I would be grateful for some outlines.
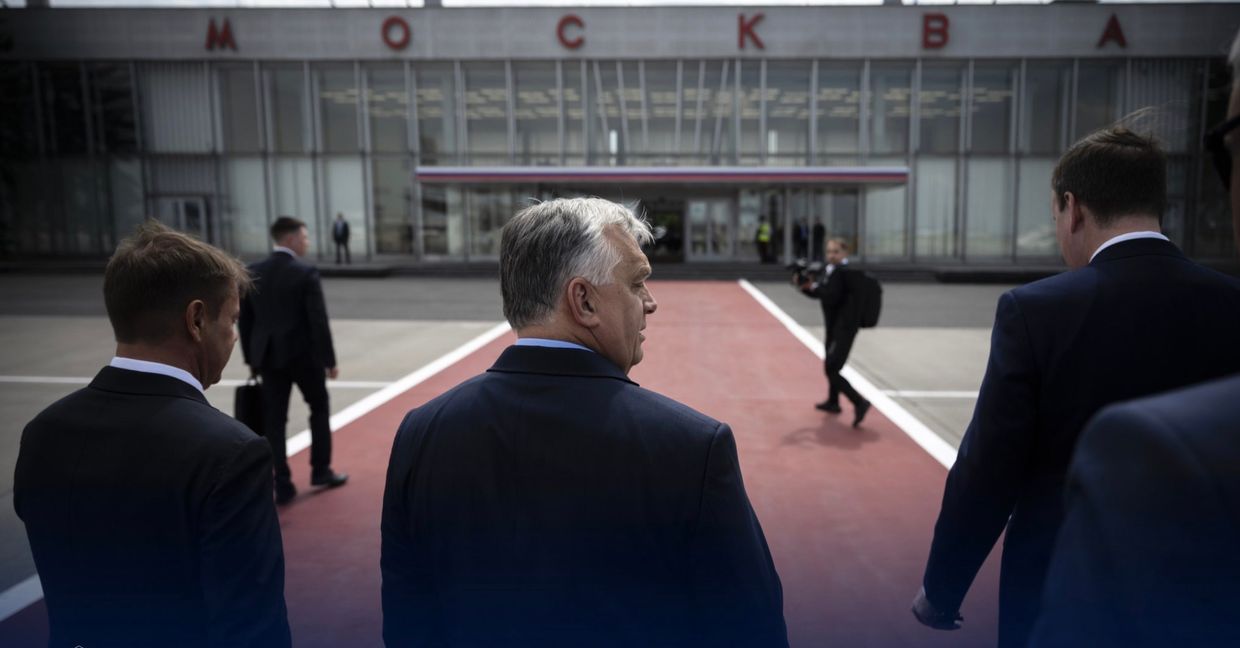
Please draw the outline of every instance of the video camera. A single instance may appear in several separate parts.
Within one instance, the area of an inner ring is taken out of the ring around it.
[[[809,281],[813,281],[820,275],[824,268],[824,264],[818,261],[810,262],[802,258],[794,261],[786,265],[786,269],[794,272],[793,283],[799,286]]]

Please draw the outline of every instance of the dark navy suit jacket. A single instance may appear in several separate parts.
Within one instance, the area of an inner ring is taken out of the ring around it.
[[[760,525],[747,499],[731,428],[678,403],[639,387],[603,356],[584,350],[515,346],[507,348],[490,370],[409,413],[399,428],[393,447],[383,505],[381,566],[385,641],[388,646],[430,645],[441,646],[696,646],[701,645],[786,646],[781,587]]]
[[[948,477],[923,584],[931,603],[948,610],[956,609],[997,538],[1006,529],[1000,587],[1000,644],[1024,645],[1036,616],[1051,548],[1062,519],[1062,497],[1067,469],[1079,433],[1089,418],[1105,405],[1166,391],[1240,371],[1240,348],[1235,331],[1240,318],[1240,282],[1189,261],[1172,243],[1154,239],[1139,239],[1118,243],[1101,251],[1088,266],[1014,289],[999,298],[988,364],[972,419]]]
[[[43,410],[24,430],[14,479],[14,506],[26,528],[48,607],[51,646],[125,647],[130,648],[232,646],[278,647],[291,645],[284,596],[284,565],[280,531],[272,498],[271,452],[269,444],[240,423],[210,406],[201,392],[177,378],[105,366],[89,385]]]
[[[239,328],[243,353],[247,365],[263,369],[285,369],[307,365],[325,369],[335,367],[336,362],[328,318],[318,270],[285,252],[274,252],[266,259],[251,265],[249,269],[255,280],[255,289],[242,300]]]
[[[1067,512],[1048,574],[1042,612],[1033,643],[1038,646],[1219,646],[1240,644],[1240,376],[1236,376],[1104,409],[1084,430],[1071,468]]]

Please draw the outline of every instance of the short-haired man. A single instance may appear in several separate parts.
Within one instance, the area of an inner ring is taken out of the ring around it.
[[[1037,615],[1051,549],[1062,520],[1065,475],[1080,432],[1089,418],[1106,405],[1208,380],[1240,370],[1240,346],[1221,344],[1231,339],[1240,316],[1240,282],[1191,262],[1158,230],[1166,202],[1166,159],[1154,141],[1120,127],[1098,131],[1073,145],[1060,160],[1052,175],[1053,219],[1061,251],[1071,271],[1009,291],[999,299],[989,360],[973,416],[948,478],[921,591],[913,611],[927,626],[953,628],[962,599],[998,536],[1006,529],[1001,571],[999,641],[1002,646],[1025,646]]]
[[[251,283],[241,264],[217,249],[152,222],[121,243],[108,264],[104,280],[104,299],[117,344],[116,355],[88,386],[49,406],[25,428],[15,473],[14,506],[25,525],[45,595],[52,646],[289,646],[290,640],[283,590],[284,570],[281,536],[271,496],[270,446],[243,425],[209,405],[203,390],[218,382],[235,344],[240,295]]]
[[[701,645],[786,646],[781,586],[761,529],[743,486],[730,427],[635,384],[626,375],[642,358],[643,329],[657,305],[646,282],[652,270],[639,245],[651,242],[650,226],[621,205],[598,199],[561,199],[535,205],[518,213],[503,229],[500,252],[502,307],[520,340],[504,351],[491,369],[411,412],[398,429],[389,466],[381,526],[384,635],[386,645],[489,646],[696,646]]]
[[[329,398],[325,378],[336,378],[338,373],[328,318],[318,270],[301,260],[311,248],[306,223],[292,217],[281,216],[272,225],[273,252],[268,258],[249,267],[255,281],[255,290],[242,303],[240,333],[244,358],[252,373],[262,376],[263,431],[272,447],[275,470],[275,501],[282,505],[291,501],[296,495],[287,458],[285,429],[292,386],[296,384],[310,408],[311,463],[311,485],[332,488],[343,485],[349,476],[333,472],[331,465],[332,446]]]
[[[1083,431],[1069,474],[1066,514],[1049,569],[1042,607],[1032,646],[1222,646],[1240,643],[1240,376],[1239,372],[1213,382],[1104,408]],[[1240,84],[1233,82],[1227,119],[1206,139],[1221,177],[1230,194],[1234,234],[1240,251]],[[1233,320],[1229,337],[1212,340],[1219,352],[1231,354],[1240,346],[1240,320]],[[1240,70],[1240,34],[1231,48],[1231,70]]]
[[[828,383],[828,398],[814,405],[817,409],[833,414],[842,412],[839,401],[840,394],[845,395],[853,404],[853,426],[858,427],[872,405],[841,374],[860,328],[862,312],[860,302],[862,275],[848,268],[848,244],[843,238],[833,237],[826,241],[826,264],[817,282],[804,277],[800,289],[806,296],[818,299],[823,313],[825,328],[824,372]]]

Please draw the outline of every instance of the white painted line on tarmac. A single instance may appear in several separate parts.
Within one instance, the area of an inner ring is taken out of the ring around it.
[[[958,391],[942,390],[938,391],[926,390],[884,390],[884,393],[891,397],[908,398],[937,399],[975,399],[979,396],[979,391]]]
[[[330,417],[330,425],[334,432],[440,372],[509,331],[511,327],[506,322],[498,324],[452,351],[394,382],[369,383],[382,388]],[[0,593],[0,623],[44,597],[41,584],[37,574]],[[287,448],[290,457],[310,446],[310,434],[308,428],[288,439]],[[91,379],[63,378],[49,380],[45,377],[18,377],[11,376],[2,378],[24,378],[32,380],[10,380],[6,382],[62,382],[75,381],[68,384],[88,384]],[[245,380],[221,381],[221,384],[243,384]]]
[[[0,383],[35,384],[57,384],[88,385],[94,377],[22,376],[0,376]],[[391,385],[392,381],[343,381],[329,380],[327,384],[328,388],[351,389],[380,389]],[[248,380],[240,379],[224,379],[212,386],[233,387],[245,384]]]
[[[40,579],[37,574],[17,584],[0,594],[0,623],[43,598],[43,592]]]
[[[840,372],[856,389],[890,420],[937,461],[948,469],[953,466],[958,451],[896,402],[886,393],[851,367],[847,366]],[[737,283],[820,359],[824,358],[825,353],[822,342],[789,316],[765,295],[746,280],[742,279]]]
[[[352,404],[330,418],[330,426],[333,432],[347,425],[442,371],[511,330],[509,323],[501,322],[454,350],[440,357],[432,362]],[[289,457],[309,447],[311,438],[309,429],[305,429],[289,438],[286,446]]]

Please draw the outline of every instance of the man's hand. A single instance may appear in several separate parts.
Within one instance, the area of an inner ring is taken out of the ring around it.
[[[335,380],[338,376],[339,372],[338,367],[332,367],[325,370],[327,378]]]
[[[943,630],[955,630],[960,628],[963,618],[956,612],[946,613],[939,610],[932,604],[926,596],[923,586],[913,601],[912,612],[919,622],[931,628]]]

